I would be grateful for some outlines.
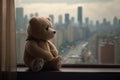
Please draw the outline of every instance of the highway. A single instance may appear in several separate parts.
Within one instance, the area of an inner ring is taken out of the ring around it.
[[[74,64],[82,62],[81,61],[81,52],[83,48],[84,50],[85,46],[89,43],[85,41],[81,41],[83,42],[78,42],[76,46],[70,48],[67,52],[65,56],[61,56],[63,57],[62,62],[62,64]]]

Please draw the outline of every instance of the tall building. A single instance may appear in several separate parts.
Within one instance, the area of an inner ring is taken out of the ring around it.
[[[70,22],[69,15],[67,12],[65,15],[65,25],[68,26]]]
[[[73,17],[71,17],[70,23],[73,24],[75,23],[75,18]]]
[[[119,26],[117,27],[120,27],[120,20],[119,18],[118,24]]]
[[[100,24],[99,20],[96,20],[96,26],[100,26]]]
[[[82,21],[83,14],[82,13],[82,7],[78,7],[78,15],[77,13],[78,17],[77,15],[78,19],[78,24],[81,25],[82,25],[83,22]]]
[[[23,23],[23,8],[21,7],[17,8],[16,9],[16,29],[19,30],[24,28]]]
[[[22,64],[23,64],[23,57],[24,53],[23,55],[24,51],[25,44],[26,40],[25,42],[26,38],[27,35],[26,32],[20,31],[19,31],[15,34],[17,35],[16,38],[16,44],[17,58],[17,63]]]
[[[117,27],[118,23],[118,18],[115,16],[113,19],[113,26],[116,27]]]
[[[40,15],[36,12],[35,15],[37,17]]]
[[[114,64],[115,62],[115,48],[114,44],[101,44],[103,45],[99,47],[99,63],[104,64]]]
[[[106,28],[107,23],[107,19],[105,17],[103,20],[103,24]]]
[[[96,28],[100,33],[101,29],[101,28],[99,20],[96,20],[95,25]]]
[[[62,15],[59,15],[58,18],[58,24],[61,25],[62,23]]]
[[[87,16],[85,19],[85,25],[88,26],[89,24],[89,18]]]
[[[35,15],[31,13],[30,15],[30,19],[31,18]]]
[[[89,28],[91,32],[94,32],[96,29],[93,23],[93,20],[90,20],[89,23]]]
[[[28,17],[26,14],[23,19],[23,24],[25,32],[26,31],[28,26],[28,20],[29,22]]]
[[[49,16],[52,20],[53,25],[54,23],[54,15],[50,14]]]
[[[107,21],[105,17],[103,20],[102,27],[103,30],[106,30],[107,25]]]
[[[118,36],[111,36],[112,32],[109,36],[107,35],[105,37],[105,35],[101,35],[98,37],[97,38],[96,42],[98,43],[94,44],[98,46],[96,46],[97,50],[96,48],[97,52],[95,53],[98,53],[98,58],[97,58],[99,63],[102,64],[120,64],[120,53],[119,55],[120,51],[120,37]],[[107,34],[108,34],[109,33],[104,33]],[[104,38],[102,37],[104,36]],[[116,37],[118,38],[115,38]]]

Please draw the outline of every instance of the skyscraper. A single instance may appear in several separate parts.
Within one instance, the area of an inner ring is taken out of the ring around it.
[[[96,28],[100,33],[101,29],[99,20],[96,20],[95,25]]]
[[[34,14],[32,12],[30,15],[30,18],[34,17]]]
[[[62,22],[62,15],[59,15],[58,18],[58,24],[60,24],[61,26]]]
[[[78,7],[78,24],[81,25],[82,25],[82,16],[83,18],[82,11],[82,7]]]
[[[54,23],[54,15],[50,14],[49,16],[52,20],[53,25]]]
[[[120,26],[120,18],[118,22],[119,28]]]
[[[16,9],[16,29],[18,30],[23,29],[24,25],[23,27],[23,8],[21,7],[17,8]]]
[[[23,24],[25,32],[27,29],[27,27],[29,20],[27,15],[25,15],[23,19]]]
[[[70,23],[73,24],[75,23],[75,18],[73,17],[71,17]]]
[[[116,27],[117,27],[118,23],[118,18],[115,16],[113,19],[113,26]]]
[[[85,25],[88,26],[89,26],[89,18],[87,16],[85,19]]]
[[[66,26],[69,25],[70,19],[69,18],[69,14],[67,12],[65,15],[65,24]]]
[[[35,15],[37,17],[40,15],[36,12]]]

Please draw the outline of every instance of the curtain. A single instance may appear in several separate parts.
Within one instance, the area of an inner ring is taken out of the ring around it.
[[[0,78],[1,78],[1,75],[2,75],[2,79],[1,79],[0,80],[4,80],[4,79],[7,80],[5,79],[9,80],[7,79],[13,80],[12,76],[16,74],[11,74],[12,72],[16,72],[16,41],[15,34],[16,36],[15,31],[15,9],[14,0],[0,0],[0,72],[5,72],[6,73],[0,73]]]

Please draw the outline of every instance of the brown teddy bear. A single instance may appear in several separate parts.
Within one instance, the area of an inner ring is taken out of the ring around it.
[[[49,18],[37,17],[33,17],[29,22],[28,31],[27,29],[28,35],[27,42],[26,42],[24,54],[24,63],[28,66],[30,70],[34,71],[38,72],[36,71],[47,70],[59,70],[61,66],[61,58],[58,54],[58,51],[55,46],[55,45],[49,40],[53,38],[56,32],[53,28],[52,26],[51,19]]]

